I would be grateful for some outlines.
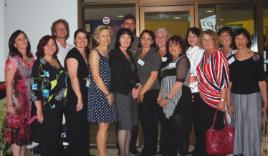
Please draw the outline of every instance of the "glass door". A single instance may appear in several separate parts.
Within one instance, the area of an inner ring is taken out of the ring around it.
[[[163,27],[161,28],[166,28],[170,34],[171,35],[180,35],[185,38],[186,32],[189,28],[194,26],[194,6],[190,5],[188,6],[170,6],[150,7],[141,7],[140,10],[140,30],[148,29],[154,31],[158,28]]]

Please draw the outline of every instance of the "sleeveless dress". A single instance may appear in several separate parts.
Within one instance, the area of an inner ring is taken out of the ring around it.
[[[92,73],[90,71],[90,83],[88,93],[88,121],[92,123],[111,123],[117,121],[118,118],[116,109],[115,104],[111,105],[108,104],[108,102],[107,98],[104,93],[100,90],[94,81],[92,77]],[[102,56],[100,52],[97,50],[98,53],[100,57],[99,62],[99,66],[100,76],[106,86],[110,91],[111,79],[111,70],[109,64],[109,58]]]
[[[14,78],[12,101],[16,110],[15,114],[14,116],[7,113],[6,120],[6,128],[5,133],[6,143],[11,144],[15,143],[16,144],[22,146],[22,145],[26,145],[29,143],[30,137],[30,125],[27,124],[30,118],[31,114],[31,107],[30,92],[31,72],[34,61],[34,58],[31,58],[30,62],[26,63],[21,57],[17,56],[10,56],[7,60],[5,66],[5,72],[12,69],[16,69],[16,72]]]

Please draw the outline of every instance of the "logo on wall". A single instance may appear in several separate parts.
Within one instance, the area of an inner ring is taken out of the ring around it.
[[[106,25],[110,23],[110,19],[107,15],[105,18],[104,16],[102,20],[103,24],[105,24]]]
[[[213,15],[202,19],[200,19],[201,27],[203,31],[209,29],[216,31],[216,15]]]

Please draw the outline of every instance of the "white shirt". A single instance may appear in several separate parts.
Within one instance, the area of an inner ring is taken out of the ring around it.
[[[204,53],[204,49],[203,49],[198,46],[193,46],[195,47],[189,47],[186,52],[186,56],[187,56],[189,60],[191,65],[190,70],[190,77],[191,75],[193,76],[197,76],[196,69],[199,63],[202,58]],[[188,84],[190,85],[189,86],[191,90],[192,93],[197,93],[198,91],[198,83],[197,81],[193,83]]]
[[[56,41],[58,48],[58,52],[57,57],[63,67],[64,67],[64,64],[65,58],[67,54],[74,46],[68,43],[66,43],[66,47],[65,48],[61,46],[61,44],[57,41]]]

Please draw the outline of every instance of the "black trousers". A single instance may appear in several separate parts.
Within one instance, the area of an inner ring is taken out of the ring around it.
[[[67,128],[67,135],[69,142],[69,156],[88,156],[89,154],[89,125],[87,121],[87,104],[85,103],[82,110],[78,112],[76,112],[75,108],[75,104],[70,104],[72,103],[68,102],[65,109],[66,120]],[[76,103],[74,100],[73,103]]]
[[[189,135],[191,130],[192,122],[192,105],[191,92],[189,88],[185,86],[183,86],[182,91],[182,95],[174,112],[174,113],[169,119],[165,118],[164,119],[161,123],[162,128],[161,129],[162,138],[161,139],[161,154],[164,156],[176,156],[178,152],[182,156],[187,156],[188,149],[189,143]]]
[[[208,156],[205,146],[205,136],[207,129],[209,129],[211,126],[213,122],[214,114],[215,116],[216,109],[209,106],[200,98],[199,94],[194,94],[193,109],[193,123],[196,141],[195,144],[195,148],[193,156]],[[215,128],[219,130],[223,128],[224,127],[224,123],[223,121],[224,117],[224,113],[220,111],[218,111],[218,114],[216,120]]]
[[[157,129],[158,123],[157,114],[157,98],[159,91],[160,90],[151,90],[144,94],[144,96],[143,103],[140,103],[139,110],[140,120],[142,129],[144,136],[144,146],[141,152],[141,155],[144,156],[154,156],[156,155],[157,147]]]

